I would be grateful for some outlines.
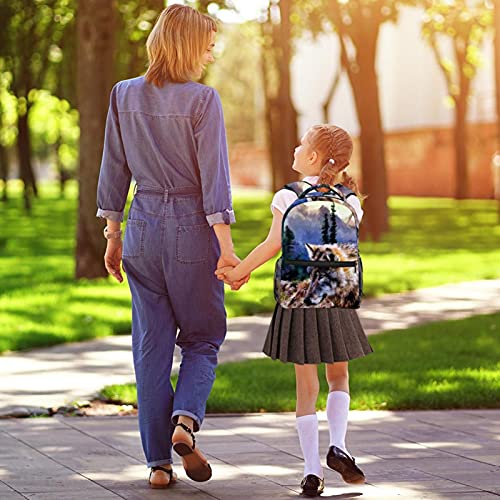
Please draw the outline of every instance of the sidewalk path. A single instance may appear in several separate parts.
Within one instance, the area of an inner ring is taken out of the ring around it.
[[[173,466],[179,475],[178,483],[165,491],[149,489],[137,428],[137,421],[134,417],[25,419],[0,420],[0,496],[1,500],[35,499],[39,500],[122,499],[137,500],[167,498],[172,500],[191,498],[202,500],[216,499],[229,500],[298,498],[299,484],[302,477],[302,460],[295,429],[295,416],[289,413],[207,417],[198,439],[200,447],[209,457],[213,470],[213,479],[206,483],[195,483],[187,479],[176,455]],[[466,500],[499,499],[500,493],[500,410],[463,411],[389,412],[351,411],[348,446],[367,476],[367,484],[350,486],[343,483],[335,472],[325,469],[326,489],[321,498],[377,500],[411,500],[434,499]],[[328,432],[324,414],[319,414],[321,455],[325,455],[328,442]]]
[[[108,337],[98,340],[68,344],[0,356],[0,414],[10,411],[15,407],[39,407],[60,406],[77,399],[90,399],[103,385],[130,382],[134,379],[129,335]],[[391,329],[406,328],[417,324],[445,319],[456,319],[478,314],[500,311],[500,280],[484,280],[448,285],[401,294],[387,295],[377,299],[366,299],[359,312],[363,325],[368,333],[372,334]],[[220,362],[236,361],[263,356],[261,350],[269,322],[269,314],[230,319],[228,335],[220,354]],[[175,363],[175,370],[179,363],[179,354],[177,351]]]

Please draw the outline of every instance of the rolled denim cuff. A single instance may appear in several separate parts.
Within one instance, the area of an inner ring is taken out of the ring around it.
[[[212,226],[215,224],[232,224],[236,222],[234,211],[229,209],[224,210],[224,211],[212,214],[206,216],[207,221],[210,226]]]
[[[121,212],[108,210],[101,209],[99,208],[96,214],[96,217],[105,218],[114,221],[118,222],[122,222],[124,217],[124,213],[122,210]]]
[[[178,421],[178,417],[181,416],[185,416],[189,417],[193,420],[194,424],[193,427],[193,431],[196,432],[200,429],[202,422],[198,416],[191,412],[187,410],[175,410],[172,414],[171,420],[174,425],[176,425]]]
[[[147,467],[152,467],[164,465],[173,464],[173,459],[171,458],[169,459],[164,459],[148,462],[147,463]]]

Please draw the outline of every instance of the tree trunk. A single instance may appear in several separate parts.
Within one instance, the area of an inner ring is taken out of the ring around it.
[[[77,26],[78,40],[78,106],[80,114],[80,127],[81,131],[79,149],[79,199],[76,256],[76,278],[96,278],[108,276],[103,261],[106,244],[102,234],[103,222],[96,218],[96,192],[103,147],[104,129],[109,100],[109,95],[113,81],[115,24],[116,16],[116,5],[114,0],[80,0],[78,4]]]
[[[267,38],[270,34],[271,43],[264,44],[262,56],[262,70],[265,94],[265,113],[267,129],[267,142],[270,155],[273,190],[280,190],[285,184],[297,180],[297,175],[292,169],[294,150],[297,144],[297,114],[291,98],[291,85],[290,64],[292,56],[291,41],[291,25],[290,20],[291,0],[279,2],[280,14],[280,24],[273,24],[270,19],[262,27],[263,35]],[[277,85],[272,89],[273,76],[277,78]]]
[[[455,118],[454,137],[455,159],[455,173],[456,177],[455,182],[455,198],[459,200],[467,198],[468,192],[468,179],[467,156],[467,151],[466,147],[467,143],[466,120],[467,102],[468,93],[462,93],[455,99]]]
[[[497,151],[500,155],[500,0],[495,0],[494,5],[494,24],[493,28],[495,33],[494,40],[495,75],[496,103],[497,127]]]
[[[281,189],[285,184],[297,180],[297,174],[291,168],[294,158],[294,150],[298,143],[297,114],[291,96],[291,76],[290,67],[292,56],[292,49],[291,45],[292,37],[290,20],[291,16],[292,0],[279,1],[280,14],[280,24],[276,26],[275,34],[277,65],[279,77],[279,83],[277,99],[277,114],[274,125],[275,131],[275,139],[279,140],[280,159],[279,164],[274,166],[276,170],[274,190]]]
[[[496,105],[497,130],[496,141],[496,155],[500,155],[500,0],[495,0],[494,3],[494,44],[495,72]],[[500,224],[500,185],[500,166],[494,166],[493,168],[497,169],[493,176],[494,181],[498,184],[494,187],[495,195],[497,198],[497,223]]]
[[[455,188],[455,197],[457,200],[466,199],[468,194],[468,172],[467,149],[467,139],[466,120],[471,81],[465,74],[463,70],[466,63],[466,43],[461,44],[456,37],[454,41],[455,56],[459,73],[459,94],[454,98],[455,106],[455,119],[454,136],[456,181]],[[471,39],[469,34],[467,40]]]
[[[29,104],[27,105],[27,109],[25,113],[18,116],[18,130],[17,145],[20,177],[24,185],[24,205],[27,212],[31,211],[33,195],[37,196],[38,192],[34,173],[31,160],[31,141],[28,123]]]
[[[264,114],[266,127],[265,134],[267,146],[270,158],[271,168],[271,175],[273,190],[277,184],[276,173],[278,169],[274,166],[279,165],[280,159],[280,150],[274,145],[279,143],[279,129],[276,128],[273,116],[277,115],[276,104],[272,96],[271,86],[269,72],[270,61],[266,60],[273,58],[272,51],[268,48],[263,47],[261,51],[260,57],[264,94]]]
[[[59,156],[59,150],[62,144],[61,137],[59,137],[54,145],[54,151],[56,166],[56,170],[58,174],[59,185],[60,191],[60,198],[64,199],[65,197],[66,182],[70,179],[70,175],[62,163]]]
[[[361,227],[361,235],[362,239],[371,238],[375,241],[379,241],[382,235],[389,230],[387,200],[387,181],[385,161],[384,133],[382,125],[377,77],[375,66],[378,29],[371,33],[372,37],[363,44],[356,47],[356,64],[348,65],[348,74],[353,92],[360,129],[361,159],[362,182],[363,192],[367,197],[364,203],[365,213]],[[344,45],[342,50],[346,50]]]
[[[0,179],[3,183],[3,187],[1,196],[0,201],[4,202],[8,201],[8,190],[7,186],[8,176],[8,167],[9,167],[7,151],[5,147],[0,142]]]

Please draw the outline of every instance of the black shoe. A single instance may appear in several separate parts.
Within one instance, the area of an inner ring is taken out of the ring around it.
[[[351,484],[363,484],[365,481],[365,475],[355,463],[355,459],[350,456],[339,448],[335,446],[330,446],[326,459],[328,467],[340,473],[345,482]]]
[[[314,474],[310,474],[303,478],[301,484],[302,492],[300,493],[306,496],[311,497],[319,496],[324,490],[324,479],[321,479]]]

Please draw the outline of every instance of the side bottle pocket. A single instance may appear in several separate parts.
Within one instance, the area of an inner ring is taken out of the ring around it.
[[[282,257],[280,257],[276,262],[275,266],[274,281],[274,295],[275,299],[278,304],[280,300],[281,288],[281,273],[282,261]]]

